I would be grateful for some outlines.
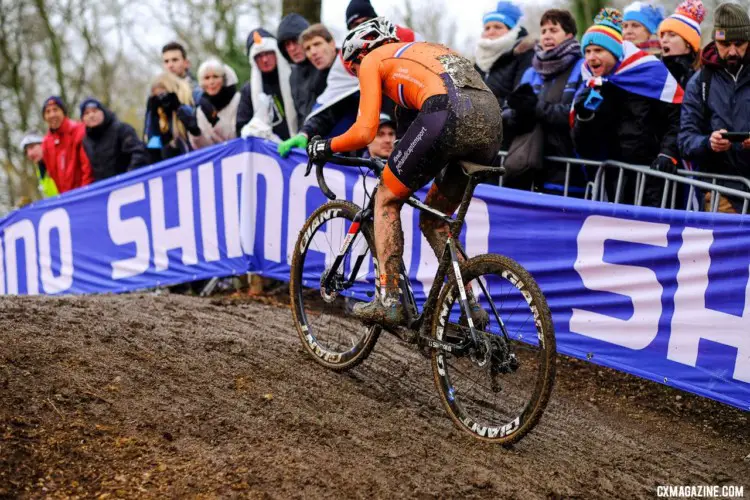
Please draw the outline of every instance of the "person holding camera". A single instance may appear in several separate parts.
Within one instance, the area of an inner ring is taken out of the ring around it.
[[[714,28],[711,35],[713,40],[702,51],[702,67],[688,82],[682,111],[679,144],[683,157],[696,163],[702,170],[712,173],[750,177],[750,55],[748,49],[750,38],[750,18],[744,8],[737,4],[725,3],[718,6],[714,15]],[[721,196],[719,202],[719,211],[727,213],[737,213],[742,206],[739,200]],[[719,184],[733,188],[744,189],[739,182],[720,180]],[[705,193],[706,211],[711,209],[711,193]]]
[[[236,129],[237,115],[240,99],[240,94],[237,90],[238,77],[232,68],[216,59],[209,59],[199,66],[198,77],[203,93],[200,99],[195,114],[184,108],[178,109],[178,116],[188,131],[191,145],[193,149],[198,149],[221,143],[237,137]]]
[[[147,104],[148,126],[144,132],[145,140],[151,163],[175,157],[186,153],[191,150],[185,123],[179,118],[178,110],[184,119],[187,116],[194,116],[192,90],[186,82],[169,72],[163,72],[152,83],[150,97]]]

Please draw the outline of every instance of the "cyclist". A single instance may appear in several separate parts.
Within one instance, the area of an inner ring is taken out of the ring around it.
[[[468,180],[457,164],[457,160],[464,159],[482,164],[491,164],[500,146],[501,134],[501,115],[498,102],[470,61],[444,46],[425,42],[399,43],[394,25],[380,17],[362,23],[347,34],[342,47],[342,57],[347,68],[359,77],[361,97],[357,121],[347,132],[331,139],[312,138],[306,150],[313,161],[324,161],[334,153],[353,151],[363,148],[373,140],[378,130],[381,101],[384,94],[403,107],[420,112],[391,155],[384,171],[376,194],[374,220],[376,255],[381,291],[371,303],[355,305],[353,315],[364,321],[389,326],[400,326],[405,322],[405,309],[400,299],[399,278],[404,243],[400,215],[402,204],[413,192],[435,179],[425,201],[429,206],[451,215],[459,205]],[[422,211],[419,227],[440,259],[449,234],[448,224]],[[472,317],[480,321],[488,315],[471,296]]]

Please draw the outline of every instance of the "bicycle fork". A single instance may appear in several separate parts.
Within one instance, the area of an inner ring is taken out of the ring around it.
[[[372,211],[368,208],[357,213],[348,231],[341,248],[328,272],[322,284],[323,288],[328,292],[336,275],[336,271],[342,264],[346,255],[351,247],[354,241],[361,231],[361,222],[367,218]],[[365,259],[367,251],[367,245],[361,254],[357,256],[349,278],[342,285],[344,289],[348,288],[352,286]],[[345,270],[342,269],[342,276]]]

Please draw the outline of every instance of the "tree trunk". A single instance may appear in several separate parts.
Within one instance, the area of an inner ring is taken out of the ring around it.
[[[593,20],[594,18],[602,8],[608,5],[604,0],[573,0],[570,5],[572,13],[574,14],[578,28],[579,36],[580,38],[587,28],[593,24]]]
[[[301,15],[311,23],[316,23],[320,22],[321,6],[321,0],[283,0],[282,5],[282,17],[292,13],[296,13]]]

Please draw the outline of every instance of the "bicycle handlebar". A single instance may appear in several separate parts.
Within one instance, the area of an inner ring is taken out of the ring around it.
[[[377,159],[368,159],[356,157],[351,157],[334,155],[326,161],[338,165],[358,167],[365,167],[373,171],[379,176],[384,168],[384,163]],[[326,182],[323,170],[325,163],[321,162],[316,162],[316,176],[319,187],[325,196],[331,200],[336,200],[336,195],[330,189]],[[306,175],[310,173],[313,161],[309,159]]]

